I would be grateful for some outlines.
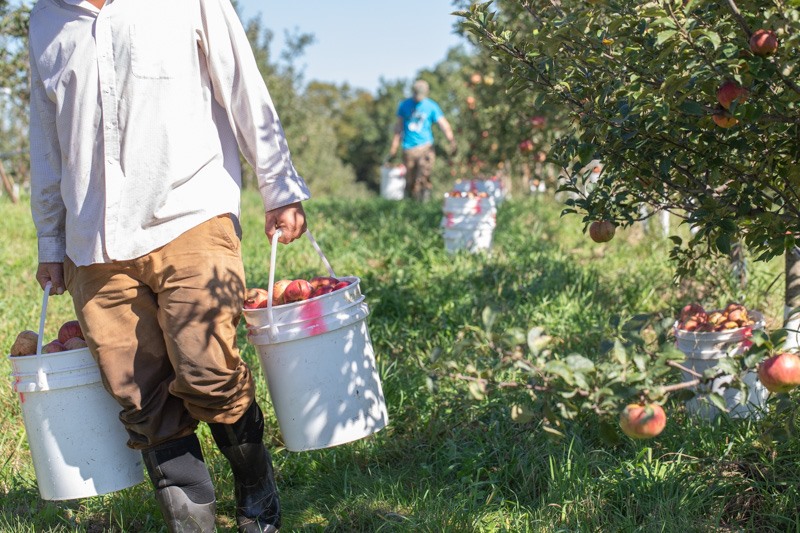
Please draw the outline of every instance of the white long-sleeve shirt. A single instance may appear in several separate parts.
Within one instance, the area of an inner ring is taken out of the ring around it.
[[[255,170],[266,211],[310,198],[310,192],[292,163],[284,132],[240,21],[229,0],[108,0],[101,10],[79,0],[39,0],[31,11],[29,38],[31,70],[30,139],[31,154],[32,213],[37,230],[40,262],[62,262],[67,255],[78,266],[140,257],[165,244],[187,230],[216,215],[230,213],[239,216],[241,191],[240,151]]]

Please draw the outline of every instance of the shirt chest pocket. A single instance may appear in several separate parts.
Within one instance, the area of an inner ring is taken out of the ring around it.
[[[186,43],[182,41],[184,36],[182,32],[176,30],[174,23],[171,28],[166,20],[161,20],[155,23],[151,21],[132,24],[130,30],[131,71],[135,77],[149,79],[168,79],[177,77],[186,67],[185,61],[183,61],[181,51],[185,49]]]

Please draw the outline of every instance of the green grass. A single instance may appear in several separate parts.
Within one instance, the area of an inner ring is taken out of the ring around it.
[[[762,423],[723,419],[707,424],[688,416],[679,405],[670,405],[667,429],[656,439],[640,442],[623,439],[612,445],[601,437],[596,418],[587,413],[566,426],[566,437],[560,440],[543,431],[538,420],[516,425],[509,417],[510,392],[474,400],[458,380],[431,379],[435,360],[466,358],[491,364],[489,351],[470,347],[485,307],[496,310],[498,331],[541,326],[567,350],[593,357],[600,349],[604,329],[614,317],[661,311],[668,314],[691,298],[715,303],[737,298],[764,312],[771,324],[779,324],[782,311],[782,261],[751,266],[750,281],[744,292],[726,279],[727,265],[712,265],[699,279],[675,283],[668,259],[670,241],[634,228],[620,230],[612,242],[599,246],[588,239],[578,217],[560,218],[561,205],[547,197],[508,200],[500,209],[492,255],[446,254],[439,230],[441,203],[421,205],[408,202],[313,200],[306,205],[309,226],[338,275],[359,275],[371,312],[368,322],[389,410],[390,425],[372,437],[327,450],[293,453],[283,449],[263,378],[257,371],[258,395],[268,419],[267,443],[272,444],[284,510],[284,532],[386,532],[729,531],[800,531],[800,447],[795,439],[764,440]],[[0,388],[0,532],[78,531],[165,531],[147,482],[107,496],[64,502],[44,502],[39,498],[17,397],[8,386]],[[0,203],[0,273],[5,282],[0,310],[0,344],[6,352],[19,330],[38,328],[42,292],[35,283],[35,237],[28,206]],[[266,286],[270,267],[259,197],[247,191],[243,205],[244,253],[249,286]],[[218,531],[235,531],[231,477],[224,458],[216,451],[205,425],[199,431],[218,491]],[[307,239],[279,249],[276,277],[309,277],[326,271]],[[68,295],[50,300],[46,336],[54,336],[59,323],[74,317]],[[244,358],[258,369],[258,359],[242,328],[239,341]],[[3,357],[0,374],[10,380],[10,363]]]

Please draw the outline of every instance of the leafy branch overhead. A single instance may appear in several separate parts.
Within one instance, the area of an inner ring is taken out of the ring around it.
[[[792,248],[800,228],[800,88],[796,82],[799,67],[800,13],[797,1],[766,6],[759,2],[653,1],[649,2],[528,0],[519,2],[502,0],[474,4],[457,13],[464,27],[509,75],[508,90],[535,93],[534,107],[546,104],[558,107],[563,132],[548,156],[574,176],[562,188],[575,194],[566,211],[583,213],[587,220],[611,220],[622,227],[641,219],[641,204],[678,215],[698,230],[689,242],[675,240],[679,274],[690,272],[698,256],[730,252],[732,242],[744,242],[760,261],[773,258]],[[586,194],[577,171],[594,159],[603,160],[604,168],[596,186]],[[723,84],[735,84],[743,93],[725,102]]]

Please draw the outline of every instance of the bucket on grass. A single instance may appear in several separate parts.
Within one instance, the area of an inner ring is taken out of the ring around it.
[[[144,481],[144,469],[141,452],[127,447],[128,436],[119,418],[120,407],[103,386],[99,369],[88,348],[45,354],[41,353],[43,320],[40,324],[38,349],[35,355],[9,357],[12,367],[12,388],[19,396],[22,415],[39,491],[43,500],[67,500],[101,495],[131,487]],[[45,290],[44,316],[49,286]]]
[[[406,168],[403,164],[395,165],[384,164],[381,168],[381,185],[380,189],[382,198],[393,200],[404,200],[406,182]]]
[[[700,374],[717,365],[720,360],[735,355],[740,355],[747,349],[749,336],[753,330],[763,329],[764,325],[763,315],[755,311],[750,311],[749,316],[755,323],[751,326],[716,332],[693,332],[680,329],[676,321],[674,328],[677,348],[685,354],[687,358],[683,366]],[[743,391],[729,386],[733,382],[734,376],[727,374],[722,374],[710,382],[695,389],[700,394],[717,393],[723,397],[730,416],[734,418],[751,418],[758,419],[762,417],[766,408],[768,392],[758,379],[757,372],[750,369],[741,379],[747,386],[746,400],[742,403]],[[708,402],[694,398],[686,402],[687,411],[707,420],[713,420],[720,414],[719,409]],[[696,379],[693,375],[682,371],[683,381],[687,382]]]
[[[248,340],[255,346],[285,445],[288,451],[305,451],[332,447],[364,438],[377,432],[388,424],[388,414],[366,320],[370,312],[360,289],[360,279],[356,277],[339,277],[350,282],[348,287],[306,300],[272,307],[272,299],[278,234],[273,238],[267,307],[262,309],[244,309],[243,315],[248,327]],[[306,233],[328,268],[331,277],[337,277],[311,235]]]
[[[490,197],[457,197],[445,196],[441,225],[446,251],[451,254],[465,249],[471,253],[478,253],[490,250],[492,245],[494,230],[496,226],[496,205]]]

